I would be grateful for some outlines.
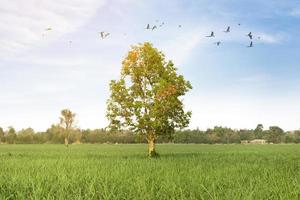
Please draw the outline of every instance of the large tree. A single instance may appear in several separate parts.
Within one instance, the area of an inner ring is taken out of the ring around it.
[[[121,76],[119,80],[112,80],[110,83],[111,96],[107,103],[108,107],[107,116],[110,122],[109,126],[111,130],[129,129],[137,133],[145,136],[149,145],[149,156],[153,156],[157,155],[155,149],[155,142],[159,135],[171,136],[177,128],[183,128],[187,126],[191,116],[191,112],[185,112],[183,102],[180,97],[184,96],[186,92],[192,88],[190,82],[186,81],[182,75],[178,75],[175,67],[172,61],[166,61],[164,54],[155,48],[149,43],[143,43],[132,47],[125,58],[122,63]]]
[[[64,129],[64,136],[65,144],[68,148],[70,134],[71,130],[72,130],[75,117],[75,113],[68,109],[64,109],[61,111],[60,124]]]

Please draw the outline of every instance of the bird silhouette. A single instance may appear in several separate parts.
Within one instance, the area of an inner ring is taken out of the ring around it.
[[[146,29],[149,29],[147,30],[151,29],[150,26],[150,24],[147,24]]]
[[[240,22],[239,24],[238,22],[238,26],[241,26]]]
[[[248,45],[249,48],[253,47],[253,42],[251,40],[249,47]]]
[[[219,46],[221,45],[221,41],[216,42],[213,44],[217,44],[215,45]]]
[[[110,33],[102,31],[103,32],[99,32],[102,39],[104,39],[110,35]]]
[[[230,32],[230,27],[229,25],[225,31],[223,32],[228,33]]]
[[[215,37],[213,30],[209,36],[205,36],[208,37]]]
[[[155,25],[152,27],[152,31],[155,29],[157,29],[157,26]]]
[[[252,40],[253,37],[252,32],[250,32],[246,35]]]
[[[163,22],[158,26],[161,27],[166,23]]]
[[[179,28],[182,28],[182,25],[178,25]]]

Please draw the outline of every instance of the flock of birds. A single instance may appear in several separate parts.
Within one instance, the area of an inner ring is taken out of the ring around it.
[[[147,30],[154,31],[156,29],[160,28],[166,24],[163,22],[160,23],[156,25],[151,26],[150,24],[147,24],[145,29]],[[253,43],[253,39],[254,37],[252,33],[253,32],[249,32],[246,36],[250,39],[250,43],[247,47],[251,48],[254,47]],[[101,39],[105,39],[112,34],[108,33],[110,32],[100,31],[102,32],[98,32]],[[214,31],[213,30],[210,34],[210,35],[205,36],[208,38],[215,38],[216,36]],[[227,26],[226,30],[223,32],[227,33],[230,33],[231,31],[231,26]],[[220,41],[218,41],[213,43],[218,46],[219,46],[223,43]],[[46,32],[54,30],[51,28],[53,27],[49,27],[45,29]],[[178,28],[182,28],[182,25],[178,25]],[[262,38],[259,36],[256,38],[260,40]],[[73,41],[69,41],[69,44],[73,43],[71,42]],[[241,26],[240,22],[238,25],[239,26]],[[157,23],[160,21],[156,20]],[[42,35],[45,36],[45,34]],[[126,35],[125,33],[124,35]]]
[[[250,44],[246,47],[252,48],[253,46],[253,40],[254,36],[253,36],[252,32],[250,32],[245,36],[249,37],[250,40]],[[215,34],[213,30],[210,35],[206,36],[207,37],[211,38],[215,38]],[[231,31],[231,27],[229,25],[226,30],[223,32],[228,33],[232,32]],[[218,41],[213,44],[216,44],[218,46],[222,45],[221,44],[221,41]],[[256,38],[260,40],[262,38],[259,36]],[[238,24],[238,26],[241,26],[241,24]]]

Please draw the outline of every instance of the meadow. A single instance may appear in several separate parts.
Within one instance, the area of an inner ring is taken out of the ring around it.
[[[71,145],[67,148],[62,145],[0,145],[0,199],[131,199],[254,199],[300,199],[300,145],[222,145],[168,144],[157,145],[157,149],[160,154],[159,158],[147,158],[147,146],[142,144],[110,145],[106,144],[92,145],[85,144],[83,145]]]

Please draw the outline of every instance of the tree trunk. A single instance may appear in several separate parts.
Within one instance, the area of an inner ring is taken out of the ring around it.
[[[148,153],[149,157],[154,157],[158,155],[155,150],[155,135],[152,133],[150,133],[148,137]]]
[[[65,141],[65,146],[68,147],[68,138],[66,136]]]

